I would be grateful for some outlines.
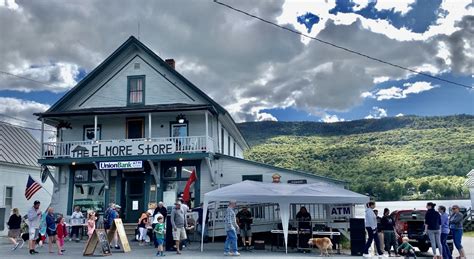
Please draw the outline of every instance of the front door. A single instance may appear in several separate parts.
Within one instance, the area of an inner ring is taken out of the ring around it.
[[[124,180],[125,200],[124,217],[126,222],[130,223],[137,222],[141,214],[146,211],[144,199],[145,181],[144,177],[126,177]]]

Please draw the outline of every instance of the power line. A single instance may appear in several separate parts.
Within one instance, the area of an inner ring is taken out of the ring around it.
[[[29,127],[17,125],[3,121],[0,121],[0,124],[4,124],[15,127],[29,130],[33,130],[42,131],[40,130],[42,129]],[[55,132],[57,131],[53,130],[44,129],[44,131]]]
[[[11,73],[5,71],[1,71],[0,69],[0,73],[3,74],[15,77],[26,80],[37,83],[50,87],[57,87],[55,86],[54,85],[43,82],[37,80],[22,76]]]
[[[4,114],[0,114],[0,116],[6,117],[12,119],[24,122],[31,123],[39,123],[41,122],[31,121],[26,120],[11,116]]]
[[[289,28],[283,26],[265,19],[242,10],[234,7],[230,5],[220,2],[217,0],[213,1],[218,4],[245,15],[261,21],[268,24],[279,28],[299,35],[319,42],[348,52],[357,55],[388,65],[404,70],[420,75],[422,75],[430,78],[448,83],[459,86],[469,89],[474,89],[474,87],[459,83],[446,79],[435,76],[422,72],[417,71],[413,69],[402,66],[394,63],[370,56],[366,54],[344,47],[338,45],[303,33],[299,31]]]

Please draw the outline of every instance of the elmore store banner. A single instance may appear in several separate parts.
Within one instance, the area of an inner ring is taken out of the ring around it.
[[[114,142],[102,142],[87,144],[73,144],[71,147],[71,157],[74,158],[101,157],[112,157],[135,156],[159,155],[174,154],[176,151],[176,146],[178,143],[171,141],[158,141],[134,140],[126,140]]]

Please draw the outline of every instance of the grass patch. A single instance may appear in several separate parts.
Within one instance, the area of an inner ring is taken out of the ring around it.
[[[469,231],[471,232],[466,232],[465,231],[464,236],[470,237],[474,237],[474,231]]]

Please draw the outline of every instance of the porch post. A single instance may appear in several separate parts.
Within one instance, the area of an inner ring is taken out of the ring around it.
[[[152,133],[151,135],[152,129],[152,118],[151,113],[152,112],[148,113],[148,138],[151,139]]]
[[[40,157],[41,159],[44,155],[44,118],[41,118],[41,142]]]
[[[94,117],[94,141],[97,141],[97,126],[98,118],[96,114]]]
[[[206,123],[205,130],[205,135],[207,139],[209,137],[208,130],[209,132],[208,125],[208,113],[206,109],[205,114],[205,125]]]

